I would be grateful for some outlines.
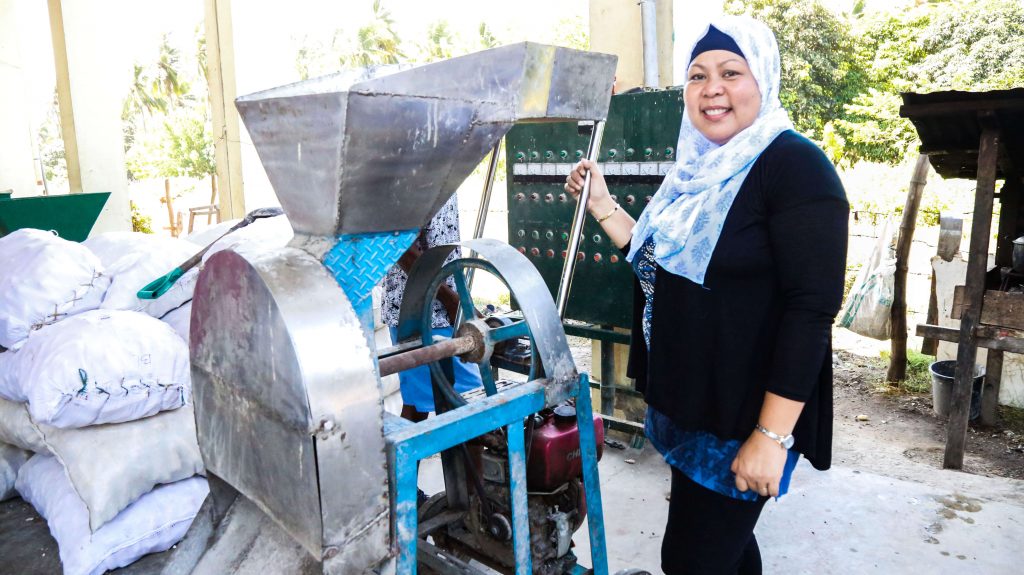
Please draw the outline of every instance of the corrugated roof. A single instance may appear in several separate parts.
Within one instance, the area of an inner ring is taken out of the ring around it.
[[[1015,89],[980,92],[948,91],[921,94],[913,93],[902,94],[904,104],[900,110],[900,116],[911,119],[922,143],[921,153],[928,155],[933,168],[945,178],[976,178],[978,149],[983,122],[990,121],[1000,129],[1000,157],[997,178],[1004,178],[1014,163],[1018,175],[1024,167],[1024,87]]]

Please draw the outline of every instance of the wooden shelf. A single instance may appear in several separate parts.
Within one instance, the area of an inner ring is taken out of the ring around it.
[[[989,349],[1013,353],[1024,354],[1024,331],[994,326],[982,325],[974,330],[977,346]],[[956,343],[960,342],[960,329],[928,324],[919,324],[916,328],[916,334],[923,337]]]

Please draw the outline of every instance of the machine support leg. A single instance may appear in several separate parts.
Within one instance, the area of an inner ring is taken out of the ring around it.
[[[532,561],[529,530],[529,515],[526,480],[526,463],[524,431],[522,421],[518,421],[506,426],[508,441],[508,452],[510,471],[510,482],[514,551],[516,570],[516,575],[528,575],[532,573]]]
[[[608,575],[607,549],[605,537],[603,511],[597,463],[597,450],[592,411],[589,381],[587,374],[581,374],[576,404],[577,418],[583,467],[583,477],[587,504],[589,535],[591,550],[592,574],[597,575]]]
[[[399,551],[397,573],[415,575],[417,567],[417,477],[418,466],[415,457],[410,457],[403,449],[397,449],[395,460],[395,512],[394,516],[395,526],[395,542]]]
[[[602,339],[600,342],[600,357],[601,375],[600,398],[600,411],[602,415],[614,415],[616,393],[614,376],[615,372],[614,344],[608,340]],[[611,326],[600,326],[604,329],[611,329]]]

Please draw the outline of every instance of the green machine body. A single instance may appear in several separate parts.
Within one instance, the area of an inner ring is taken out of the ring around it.
[[[541,273],[554,298],[557,291],[564,261],[575,202],[562,188],[570,168],[585,154],[590,134],[573,123],[527,124],[513,127],[506,137],[508,196],[508,242],[531,260]],[[675,161],[675,151],[683,110],[682,90],[668,89],[613,95],[598,160],[612,194],[623,209],[636,219],[658,189],[668,170]],[[612,244],[596,222],[588,215],[577,257],[578,261],[564,317],[599,326],[626,328],[631,327],[633,271],[622,253]]]

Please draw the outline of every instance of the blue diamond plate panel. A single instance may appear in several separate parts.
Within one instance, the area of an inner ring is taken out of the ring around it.
[[[371,296],[373,287],[377,284],[417,237],[418,229],[413,230],[339,236],[338,241],[332,249],[327,253],[323,262],[346,294],[358,316],[363,319],[368,316],[372,302]]]

